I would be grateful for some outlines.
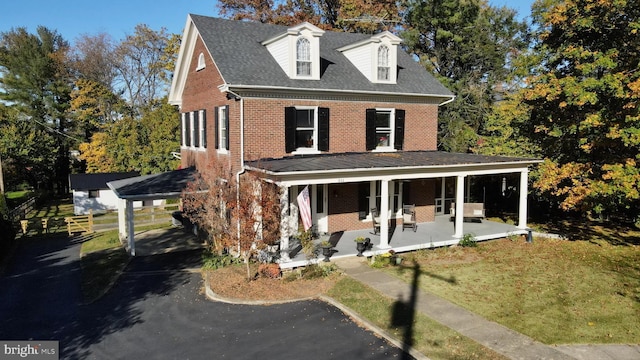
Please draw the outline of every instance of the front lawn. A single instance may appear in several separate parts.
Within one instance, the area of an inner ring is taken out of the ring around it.
[[[88,239],[82,243],[81,250],[81,266],[82,270],[81,281],[81,288],[84,301],[88,303],[97,299],[107,292],[123,271],[130,258],[120,243],[117,230],[103,232],[83,235]]]
[[[421,251],[404,255],[406,267],[390,267],[386,270],[410,282],[414,263],[420,267],[419,287],[460,305],[488,319],[499,323],[548,344],[593,343],[638,343],[640,338],[640,253],[640,247],[625,241],[610,242],[593,238],[589,241],[573,241],[536,238],[531,245],[519,239],[515,241],[506,239],[484,242],[473,248],[455,247]]]

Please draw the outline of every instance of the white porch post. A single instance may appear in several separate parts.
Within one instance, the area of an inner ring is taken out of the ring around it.
[[[134,229],[134,221],[133,204],[133,200],[126,200],[126,212],[128,231],[128,239],[130,255],[135,257],[135,252]]]
[[[126,200],[117,198],[118,214],[118,220],[119,238],[121,242],[125,239],[127,238],[126,225]]]
[[[280,217],[280,243],[281,261],[286,262],[291,260],[289,256],[289,216],[288,212],[289,210],[289,195],[288,197],[289,189],[287,186],[280,186],[280,206],[281,212]]]
[[[519,192],[520,190],[519,203],[519,213],[518,211],[519,217],[518,228],[524,229],[527,228],[527,212],[528,178],[528,169],[521,170],[520,179],[520,187]]]
[[[389,180],[381,180],[381,198],[380,221],[380,241],[379,248],[384,249],[389,248],[389,196]]]
[[[462,238],[463,234],[464,207],[464,180],[465,176],[459,174],[457,177],[456,189],[455,208],[455,229],[453,237],[456,238]]]

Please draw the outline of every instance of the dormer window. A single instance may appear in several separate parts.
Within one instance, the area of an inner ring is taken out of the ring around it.
[[[398,46],[401,42],[400,38],[387,31],[381,33],[359,42],[347,45],[337,49],[372,83],[393,84],[397,83],[398,53]]]
[[[311,46],[309,41],[305,38],[301,38],[297,40],[296,47],[296,76],[311,76]]]
[[[205,61],[205,57],[203,53],[200,53],[198,57],[198,62],[196,70],[197,71],[204,69],[206,66]]]
[[[287,76],[291,79],[310,80],[320,80],[320,37],[324,34],[323,30],[307,22],[305,22],[294,27],[288,28],[286,32],[266,40],[261,43],[270,53]]]
[[[377,65],[378,73],[378,81],[390,81],[389,53],[389,48],[385,45],[381,45],[378,49],[378,67]]]

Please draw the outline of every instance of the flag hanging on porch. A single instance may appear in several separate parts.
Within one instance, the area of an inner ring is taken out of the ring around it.
[[[310,205],[309,187],[307,185],[300,193],[297,197],[297,201],[298,203],[300,216],[302,220],[305,231],[312,227],[311,203]]]

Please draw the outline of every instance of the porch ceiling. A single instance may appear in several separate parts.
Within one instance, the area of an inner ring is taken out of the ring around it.
[[[350,181],[359,181],[358,176],[389,176],[401,179],[428,177],[447,176],[454,173],[476,174],[483,174],[520,171],[530,165],[541,162],[540,159],[517,157],[489,156],[485,155],[436,151],[398,151],[396,152],[374,152],[307,155],[298,155],[274,159],[270,158],[246,162],[247,167],[251,170],[262,172],[279,180],[309,180],[310,175],[318,179],[353,177]]]

